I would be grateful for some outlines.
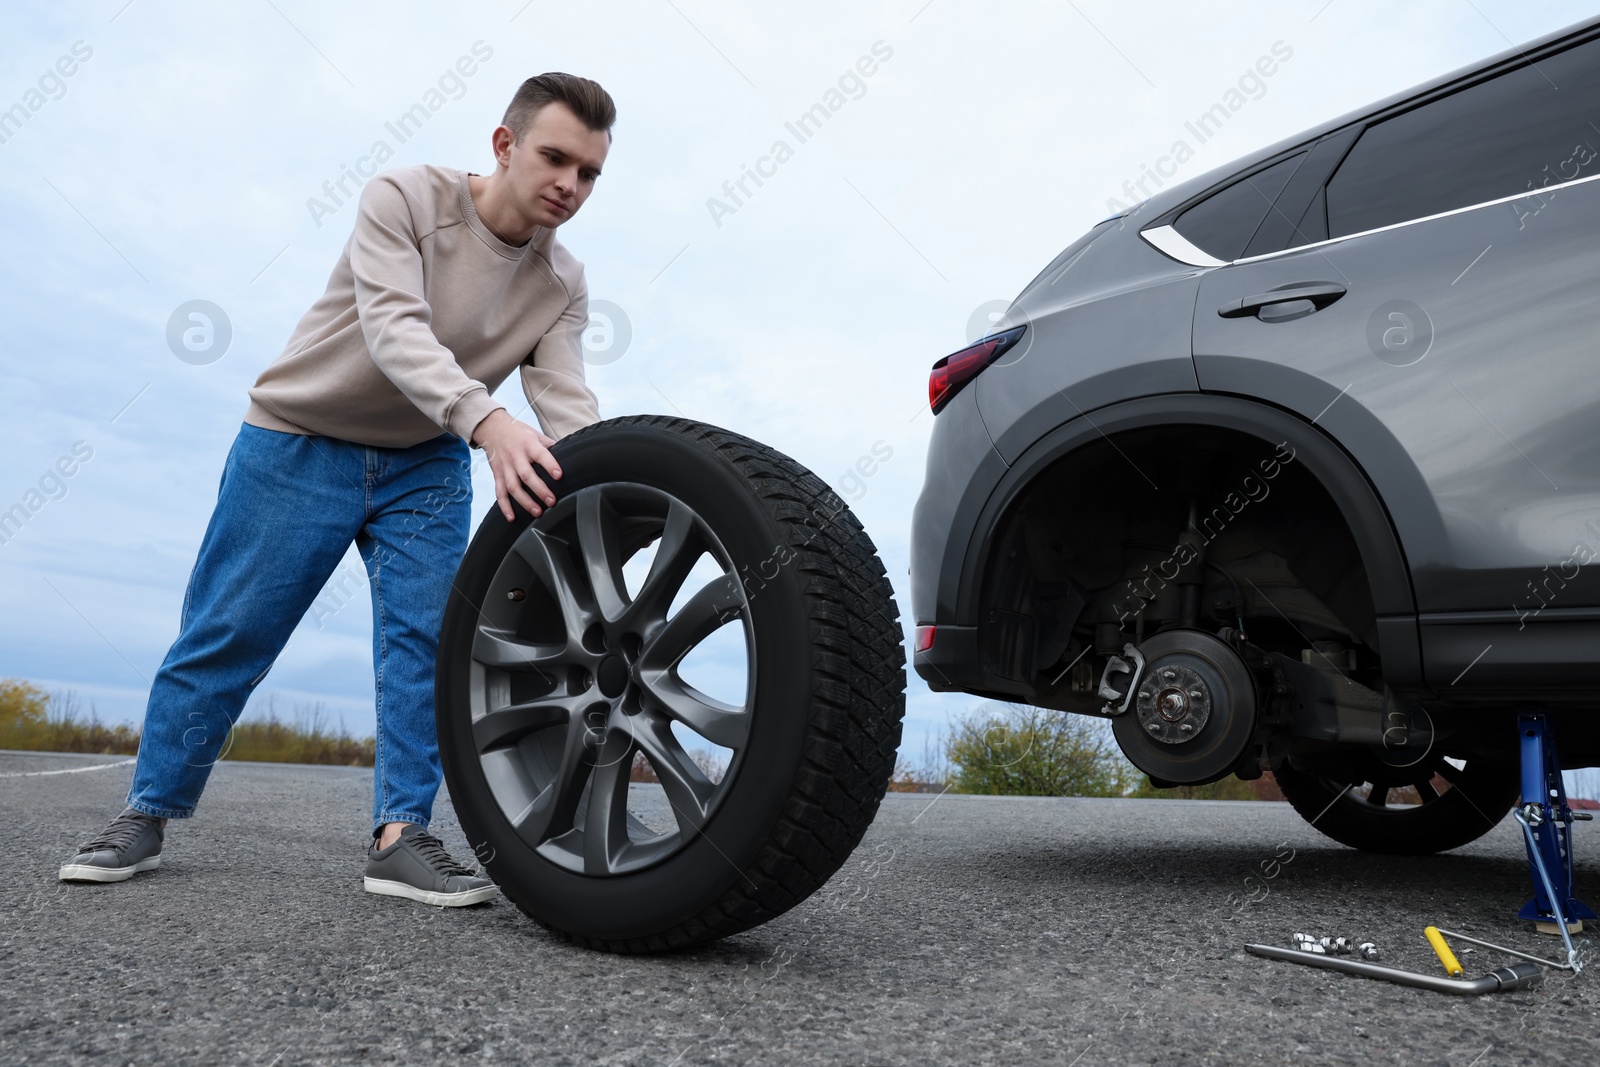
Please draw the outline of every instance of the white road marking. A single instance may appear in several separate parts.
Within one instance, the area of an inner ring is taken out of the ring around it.
[[[0,773],[0,778],[8,778],[38,776],[48,776],[79,773],[135,764],[136,759],[128,759],[115,762],[88,766],[54,770],[31,772],[18,772]]]

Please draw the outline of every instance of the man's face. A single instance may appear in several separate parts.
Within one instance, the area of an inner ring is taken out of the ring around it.
[[[509,187],[518,206],[535,225],[553,228],[571,219],[591,193],[609,149],[608,133],[588,129],[564,103],[556,102],[543,106],[535,115],[520,143],[512,143],[509,128],[497,128],[495,139],[497,160],[506,166]]]

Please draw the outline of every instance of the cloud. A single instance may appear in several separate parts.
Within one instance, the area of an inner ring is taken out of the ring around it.
[[[481,39],[495,55],[403,145],[388,165],[433,162],[489,170],[489,135],[520,79],[547,69],[580,72],[605,83],[620,105],[614,147],[595,195],[560,238],[586,265],[591,292],[626,309],[634,339],[621,360],[589,370],[605,415],[678,410],[772,443],[835,485],[878,440],[894,450],[855,505],[882,553],[908,625],[907,534],[933,420],[922,407],[930,362],[960,346],[974,308],[1012,295],[1097,218],[1122,181],[1171,147],[1198,100],[1214,100],[1278,38],[1294,46],[1294,62],[1196,153],[1192,173],[1507,46],[1587,16],[1579,3],[1479,3],[1488,19],[1445,0],[1405,5],[1238,0],[1218,5],[851,3],[835,0],[788,11],[729,3],[616,2],[533,9],[509,2],[398,13],[310,4],[54,7],[12,13],[0,49],[0,100],[18,99],[79,39],[95,53],[0,150],[0,190],[10,207],[0,285],[0,501],[16,500],[81,439],[95,456],[0,552],[0,673],[76,685],[111,719],[137,718],[145,686],[175,633],[182,592],[251,383],[322,288],[348,233],[348,211],[312,223],[305,203]],[[296,693],[341,709],[351,730],[371,730],[369,612],[358,598],[320,629],[307,622],[261,692]],[[757,196],[715,226],[704,202],[880,39],[895,52]],[[175,359],[163,339],[172,309],[198,298],[225,308],[234,333],[225,357],[202,367]],[[933,695],[912,678],[907,753],[968,697]],[[491,484],[479,474],[475,510],[487,509]],[[520,408],[514,378],[500,396]]]

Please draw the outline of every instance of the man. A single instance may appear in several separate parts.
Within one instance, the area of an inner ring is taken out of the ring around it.
[[[615,104],[598,83],[563,73],[547,73],[524,81],[492,135],[493,175],[420,164],[379,173],[363,188],[353,230],[323,294],[303,317],[281,355],[261,374],[225,465],[217,502],[186,590],[178,637],[153,681],[133,780],[124,811],[59,870],[61,880],[114,882],[158,866],[167,820],[191,817],[230,728],[353,540],[364,560],[372,592],[377,719],[373,819],[364,886],[368,891],[447,906],[479,903],[495,895],[495,886],[455,860],[426,828],[442,774],[432,705],[437,638],[447,595],[470,532],[470,444],[483,450],[493,473],[497,504],[509,521],[515,503],[535,515],[556,499],[539,473],[562,476],[549,448],[556,438],[599,419],[596,400],[584,381],[580,339],[589,319],[583,268],[553,235],[587,200],[609,149]],[[512,417],[490,394],[515,368],[543,433]]]

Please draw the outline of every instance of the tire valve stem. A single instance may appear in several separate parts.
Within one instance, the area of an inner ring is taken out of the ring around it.
[[[512,588],[507,593],[508,600],[515,602],[522,602],[525,598],[525,592],[520,588]]]

